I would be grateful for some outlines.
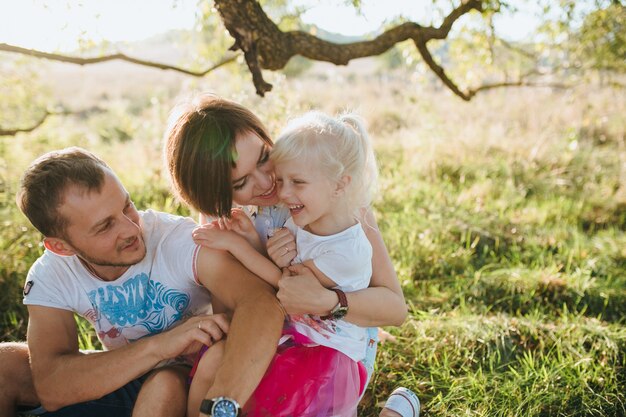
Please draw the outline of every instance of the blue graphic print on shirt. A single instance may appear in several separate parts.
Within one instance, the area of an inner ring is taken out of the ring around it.
[[[141,273],[119,285],[109,285],[99,288],[88,293],[89,299],[98,312],[98,322],[104,316],[111,325],[121,327],[143,326],[150,334],[159,333],[168,328],[174,323],[182,318],[185,311],[190,303],[190,296],[181,291],[166,288],[162,283],[151,280],[147,274]]]

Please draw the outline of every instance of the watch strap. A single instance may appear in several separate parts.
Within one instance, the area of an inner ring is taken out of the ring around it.
[[[213,399],[205,399],[201,401],[200,409],[199,409],[201,413],[207,415],[211,415],[211,412],[214,401]]]
[[[340,318],[344,316],[347,312],[348,307],[348,303],[347,298],[345,294],[342,290],[335,288],[330,289],[337,294],[339,302],[330,312],[329,314],[321,317],[321,319],[326,320],[335,318]],[[338,313],[341,312],[340,316]]]
[[[213,407],[215,403],[221,400],[228,400],[232,402],[235,406],[237,410],[237,416],[241,416],[241,410],[240,406],[236,401],[226,397],[219,397],[211,399],[204,399],[201,403],[199,411],[203,414],[205,414],[209,416],[213,416],[212,411]]]

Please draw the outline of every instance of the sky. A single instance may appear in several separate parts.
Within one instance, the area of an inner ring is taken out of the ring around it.
[[[197,0],[0,0],[0,43],[7,43],[23,47],[49,51],[71,51],[77,48],[80,36],[96,41],[107,40],[112,42],[141,40],[172,29],[191,29],[194,25]],[[346,35],[360,35],[376,30],[384,22],[402,13],[417,22],[430,23],[419,0],[362,0],[362,13],[358,14],[352,6],[346,6],[342,0],[294,0],[299,4],[308,5],[309,9],[301,16],[304,23],[313,23],[325,30]],[[527,37],[535,24],[532,13],[522,11],[513,19],[501,19],[496,22],[496,29],[500,35],[513,41]]]

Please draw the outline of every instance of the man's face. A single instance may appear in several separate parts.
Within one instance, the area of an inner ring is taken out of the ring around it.
[[[79,186],[70,186],[65,192],[63,202],[57,211],[68,220],[64,240],[70,250],[87,263],[101,279],[114,279],[120,276],[128,267],[141,261],[147,252],[143,238],[141,221],[138,213],[127,192],[114,174],[110,170],[105,170],[105,179],[101,191],[89,190]]]

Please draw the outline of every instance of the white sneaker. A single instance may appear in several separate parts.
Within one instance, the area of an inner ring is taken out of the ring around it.
[[[420,403],[416,394],[407,388],[401,387],[397,387],[391,394],[385,403],[384,407],[396,412],[403,417],[419,417],[420,409]]]

